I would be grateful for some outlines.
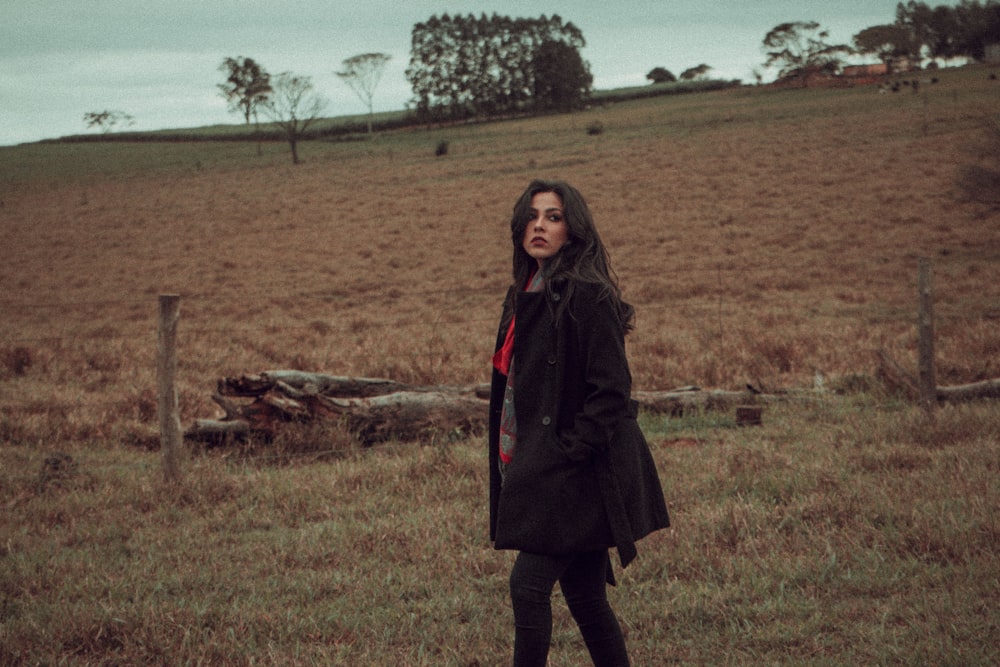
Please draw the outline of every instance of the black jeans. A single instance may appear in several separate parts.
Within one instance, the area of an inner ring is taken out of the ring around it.
[[[627,667],[629,662],[621,628],[615,615],[608,602],[606,592],[609,557],[606,549],[567,556],[550,556],[519,552],[510,575],[510,588],[515,624],[514,667],[542,667],[546,664],[552,633],[551,594],[557,580],[569,608],[581,632],[595,667]]]

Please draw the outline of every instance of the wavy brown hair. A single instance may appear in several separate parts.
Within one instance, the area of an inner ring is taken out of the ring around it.
[[[524,249],[522,244],[526,227],[532,218],[531,205],[533,197],[540,193],[553,193],[560,198],[569,238],[557,254],[545,262],[546,279],[545,288],[549,292],[554,285],[566,284],[566,298],[559,302],[560,312],[571,298],[574,285],[578,283],[589,283],[600,285],[600,298],[611,300],[624,333],[630,331],[634,325],[634,308],[623,300],[616,275],[612,268],[609,255],[601,239],[586,201],[577,189],[563,181],[537,179],[532,181],[514,205],[511,221],[511,236],[513,247],[512,274],[516,292],[524,289],[538,263]]]

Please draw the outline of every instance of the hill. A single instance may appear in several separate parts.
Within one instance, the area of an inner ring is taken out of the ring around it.
[[[813,90],[730,89],[609,104],[578,114],[386,132],[372,142],[314,140],[300,147],[305,164],[292,166],[284,144],[223,141],[48,143],[0,148],[0,280],[5,287],[0,347],[0,664],[243,664],[501,665],[508,661],[507,554],[488,549],[483,435],[453,431],[421,444],[395,443],[364,450],[336,428],[293,427],[279,441],[189,452],[179,484],[163,483],[155,450],[157,295],[181,294],[179,393],[183,421],[215,414],[215,378],[274,368],[294,368],[422,383],[473,383],[485,380],[502,296],[509,280],[509,214],[516,197],[533,176],[566,178],[586,195],[638,322],[627,343],[636,389],[758,387],[795,399],[765,411],[763,427],[739,430],[728,414],[642,415],[675,520],[674,530],[648,538],[613,594],[636,664],[994,664],[998,661],[997,448],[1000,424],[995,404],[944,406],[930,417],[882,382],[874,356],[878,350],[915,369],[918,259],[932,258],[939,383],[953,384],[1000,376],[1000,228],[995,214],[966,199],[960,180],[964,166],[992,159],[979,153],[1000,89],[984,67],[942,71],[937,82],[880,95],[874,87]],[[553,665],[586,661],[567,616],[558,611]]]
[[[42,143],[91,142],[164,142],[215,141],[282,141],[286,138],[281,128],[271,123],[262,123],[258,126],[248,126],[244,124],[215,125],[180,129],[171,128],[154,131],[126,131],[72,135],[46,140]],[[592,104],[599,105],[657,97],[721,90],[739,85],[739,81],[700,80],[593,91]],[[306,139],[357,140],[366,138],[368,115],[348,115],[317,120],[302,136]],[[420,127],[425,124],[412,111],[403,110],[375,113],[372,118],[373,127],[378,133]],[[452,123],[492,123],[499,119],[470,117],[455,119]],[[531,117],[530,112],[521,117]]]

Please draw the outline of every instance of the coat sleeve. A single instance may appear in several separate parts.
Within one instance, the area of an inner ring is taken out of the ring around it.
[[[622,328],[609,300],[599,298],[595,289],[580,289],[573,297],[569,322],[575,332],[575,349],[565,351],[567,364],[577,364],[582,402],[574,411],[571,427],[560,432],[560,445],[570,460],[580,462],[588,461],[596,455],[606,452],[619,423],[627,414],[631,388],[631,377],[627,361]]]

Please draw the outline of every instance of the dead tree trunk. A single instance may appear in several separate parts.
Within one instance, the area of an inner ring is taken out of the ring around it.
[[[773,402],[782,398],[777,395],[748,391],[704,390],[697,387],[686,387],[667,391],[635,391],[632,396],[646,411],[678,417],[691,412],[705,410],[726,411],[740,404]]]
[[[391,439],[416,440],[458,432],[475,434],[487,428],[489,386],[484,384],[461,386],[416,386],[385,379],[336,376],[292,370],[282,370],[219,380],[213,399],[225,413],[220,419],[197,419],[183,434],[189,439],[215,441],[254,435],[265,438],[275,436],[283,425],[326,420],[340,422],[364,444],[369,445]],[[756,391],[703,390],[697,387],[687,387],[663,392],[635,391],[633,397],[645,411],[676,416],[701,410],[726,411],[740,405],[761,405],[803,397],[809,394],[767,394]],[[999,379],[957,387],[938,387],[939,400],[967,400],[980,397],[1000,397]]]
[[[394,438],[412,440],[456,431],[475,432],[485,428],[489,388],[484,386],[451,386],[421,387],[385,379],[336,376],[292,370],[280,370],[219,380],[213,399],[226,413],[221,419],[199,419],[184,433],[187,438],[212,441],[227,437],[254,434],[266,438],[274,436],[283,424],[321,420],[339,420],[366,445]],[[250,404],[238,404],[233,398],[251,398]]]
[[[254,434],[266,438],[274,436],[283,424],[321,420],[340,420],[362,443],[371,444],[391,439],[410,440],[454,432],[482,432],[487,427],[489,386],[485,384],[464,386],[416,386],[385,379],[336,376],[292,370],[281,370],[219,379],[213,399],[226,414],[219,419],[198,419],[185,433],[186,438],[211,441]],[[693,410],[725,410],[739,403],[766,402],[776,397],[745,392],[709,391],[690,387],[664,392],[637,392],[634,397],[646,411],[677,416]],[[239,403],[236,399],[251,399],[249,403]]]
[[[901,393],[912,400],[918,400],[921,396],[920,381],[916,376],[905,369],[884,350],[879,350],[877,354],[878,366],[878,375],[887,388]],[[951,386],[937,386],[935,394],[937,402],[965,402],[987,398],[1000,398],[1000,378],[971,383]]]
[[[967,384],[943,387],[941,386],[937,387],[937,399],[940,401],[955,402],[963,402],[975,400],[983,398],[1000,398],[1000,379],[992,379],[979,382]]]

